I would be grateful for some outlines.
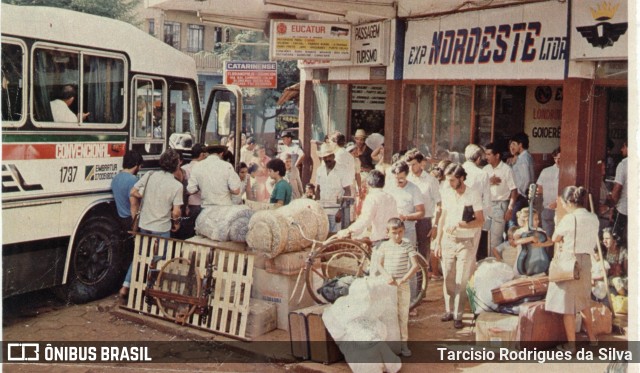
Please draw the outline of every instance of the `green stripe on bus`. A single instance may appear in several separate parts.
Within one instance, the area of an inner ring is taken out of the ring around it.
[[[67,134],[52,134],[46,133],[34,134],[2,133],[2,139],[3,143],[36,143],[41,142],[45,143],[62,142],[87,142],[96,141],[103,142],[107,141],[114,142],[125,142],[127,138],[127,135],[106,134],[79,134],[75,135]]]

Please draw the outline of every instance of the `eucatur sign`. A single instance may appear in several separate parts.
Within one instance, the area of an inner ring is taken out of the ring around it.
[[[270,38],[270,60],[280,59],[311,60],[349,60],[351,56],[351,24],[310,21],[272,20]]]
[[[497,79],[563,79],[565,59],[567,58],[567,3],[545,2],[514,7],[470,12],[458,15],[449,15],[436,19],[409,21],[406,37],[404,65],[404,79],[411,79]]]

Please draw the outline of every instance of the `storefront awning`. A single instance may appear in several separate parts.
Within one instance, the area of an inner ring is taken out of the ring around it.
[[[281,106],[282,105],[286,102],[295,98],[299,96],[300,90],[300,85],[301,84],[298,83],[286,88],[281,96],[278,100],[276,104],[277,106]]]

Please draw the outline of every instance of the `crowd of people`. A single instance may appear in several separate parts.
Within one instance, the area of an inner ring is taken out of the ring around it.
[[[142,157],[133,150],[124,157],[124,169],[113,181],[113,191],[123,230],[131,226],[132,217],[140,214],[139,226],[142,232],[168,237],[172,235],[184,238],[193,236],[193,223],[202,209],[254,201],[282,206],[297,198],[311,198],[319,201],[327,214],[331,232],[340,237],[367,237],[372,243],[372,268],[377,267],[399,290],[398,310],[403,342],[407,341],[407,280],[415,270],[415,253],[419,253],[430,263],[429,276],[443,279],[444,311],[440,321],[452,321],[455,328],[463,328],[467,282],[475,269],[478,249],[512,266],[516,275],[523,275],[516,262],[523,244],[538,247],[553,255],[552,247],[574,248],[583,273],[593,273],[576,280],[550,285],[547,297],[547,309],[564,315],[567,341],[575,341],[574,316],[588,306],[590,299],[604,300],[606,291],[600,282],[607,276],[615,294],[626,295],[627,260],[626,241],[626,142],[622,149],[624,160],[618,165],[612,190],[605,191],[597,211],[587,211],[586,189],[576,186],[565,187],[559,194],[558,183],[562,168],[560,147],[552,152],[554,164],[542,170],[536,179],[527,135],[519,132],[509,140],[509,157],[494,142],[485,145],[469,144],[463,154],[440,151],[436,159],[415,149],[394,154],[391,165],[383,162],[384,140],[379,138],[375,149],[366,144],[367,134],[359,128],[349,144],[344,133],[334,132],[309,155],[320,160],[313,172],[316,184],[303,185],[299,170],[306,153],[286,134],[275,158],[267,156],[264,147],[251,138],[245,139],[240,152],[240,165],[237,170],[227,161],[233,148],[223,145],[205,146],[197,144],[192,147],[192,162],[183,166],[176,150],[169,149],[160,156],[161,171],[148,172],[139,181],[135,176],[142,165]],[[603,224],[596,213],[604,211],[603,206],[614,207]],[[606,250],[601,259],[596,253],[596,243],[601,238]],[[401,353],[407,357],[411,354],[405,342]],[[125,296],[128,286],[127,279],[120,293]],[[534,197],[529,190],[532,184],[536,185]],[[487,246],[479,245],[484,235]]]

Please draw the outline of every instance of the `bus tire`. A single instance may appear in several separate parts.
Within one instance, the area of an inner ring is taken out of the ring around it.
[[[64,300],[71,303],[83,303],[102,298],[111,294],[118,288],[124,278],[130,254],[126,256],[126,247],[116,218],[110,215],[95,215],[88,218],[80,227],[75,240],[71,258],[67,285],[63,287]]]

